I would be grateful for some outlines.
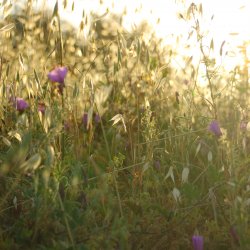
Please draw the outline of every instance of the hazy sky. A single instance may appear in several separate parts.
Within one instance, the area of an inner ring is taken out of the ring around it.
[[[221,44],[225,39],[228,46],[236,47],[236,46],[241,44],[243,40],[248,40],[250,37],[250,0],[182,0],[125,0],[102,0],[103,4],[100,6],[100,0],[74,0],[75,8],[73,12],[71,10],[73,0],[68,0],[68,6],[65,10],[61,7],[64,0],[59,0],[61,17],[67,20],[76,27],[79,27],[83,10],[87,13],[91,11],[98,12],[103,15],[108,7],[111,12],[122,12],[126,6],[127,14],[124,18],[124,25],[128,30],[134,25],[139,24],[142,20],[146,20],[150,24],[157,35],[164,39],[165,43],[175,43],[171,35],[173,33],[175,37],[178,35],[185,35],[191,28],[182,20],[178,19],[177,13],[186,8],[193,2],[196,3],[202,3],[204,15],[203,29],[209,29],[211,37],[213,37],[216,49],[219,50]],[[34,1],[39,9],[42,3],[46,3],[48,7],[53,8],[57,0],[34,0]],[[214,18],[211,23],[210,19],[213,14]],[[230,35],[230,33],[240,33],[237,35]],[[158,17],[161,21],[157,24]],[[185,6],[184,6],[181,2],[185,2]],[[16,1],[20,2],[21,0]]]
[[[177,17],[177,13],[185,8],[181,0],[106,0],[102,0],[103,4],[100,6],[100,0],[75,0],[75,9],[73,13],[71,10],[73,0],[68,0],[68,8],[65,10],[61,7],[61,16],[71,22],[74,26],[79,27],[83,10],[87,13],[94,11],[103,14],[108,7],[110,11],[122,12],[126,6],[127,14],[124,18],[124,24],[128,30],[135,24],[139,24],[143,20],[147,20],[148,22],[153,28],[156,34],[164,39],[167,44],[173,42],[170,34],[178,35],[187,33],[190,28],[186,23]],[[215,48],[219,49],[220,45],[224,40],[233,46],[239,45],[244,40],[248,40],[250,37],[250,0],[191,0],[184,0],[186,8],[193,2],[203,4],[204,19],[203,28],[209,30],[215,44]],[[44,0],[51,8],[55,5],[56,0]],[[214,15],[213,21],[209,21],[212,15]],[[237,35],[229,35],[232,33],[240,33]],[[59,3],[63,4],[63,0],[59,0]],[[156,24],[159,17],[160,23]]]
[[[184,33],[187,28],[184,22],[179,20],[177,17],[177,12],[182,10],[184,5],[180,2],[184,2],[187,8],[192,2],[197,3],[203,3],[204,19],[209,19],[213,14],[214,16],[213,22],[205,22],[210,30],[218,41],[228,40],[237,41],[250,38],[250,30],[249,26],[250,22],[250,0],[125,0],[101,0],[104,4],[100,5],[100,0],[68,0],[68,6],[65,11],[62,7],[64,0],[59,0],[61,16],[71,22],[74,26],[78,27],[81,20],[83,9],[87,14],[91,11],[98,12],[102,15],[108,7],[110,11],[122,12],[126,6],[127,14],[124,19],[124,24],[127,29],[145,19],[152,25],[157,35],[158,35],[166,39],[171,33],[178,34]],[[44,3],[52,9],[57,0],[33,0],[38,6]],[[237,37],[228,35],[236,32],[240,33]],[[72,2],[74,2],[75,8],[73,12],[71,10]],[[160,19],[160,23],[156,25],[158,17]],[[19,0],[15,3],[22,2]]]
[[[70,11],[73,0],[68,0],[68,8],[64,11],[62,7],[62,15],[75,25],[78,26],[80,22],[83,9],[87,13],[92,10],[103,14],[108,6],[111,11],[122,12],[126,6],[128,15],[125,19],[125,24],[128,28],[135,23],[138,24],[141,20],[145,19],[155,27],[157,27],[156,33],[164,37],[170,33],[178,33],[183,26],[177,18],[177,13],[183,5],[180,0],[126,0],[128,1],[120,0],[102,0],[104,5],[100,5],[100,0],[75,0],[75,8],[74,12]],[[240,33],[240,37],[245,39],[249,37],[250,33],[249,23],[250,23],[250,0],[199,0],[201,1],[193,0],[191,1],[185,0],[185,5],[189,6],[191,2],[199,3],[203,3],[204,16],[209,18],[214,14],[214,19],[209,28],[214,32],[217,37],[227,38],[229,33],[236,32]],[[50,6],[54,6],[56,0],[45,0]],[[159,17],[161,22],[156,26],[156,22]],[[60,3],[63,3],[63,0],[59,0]]]

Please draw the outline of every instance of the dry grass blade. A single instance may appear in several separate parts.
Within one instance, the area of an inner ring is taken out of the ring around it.
[[[11,24],[8,24],[4,26],[0,29],[0,33],[5,32],[12,30],[15,26],[13,23],[9,23]]]

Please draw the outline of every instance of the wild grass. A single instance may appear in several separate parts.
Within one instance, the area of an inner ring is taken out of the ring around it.
[[[79,37],[75,29],[60,19],[60,12],[56,5],[52,14],[46,10],[34,11],[30,0],[14,14],[7,14],[11,7],[9,1],[3,1],[1,7],[4,17],[0,25],[0,94],[1,98],[0,121],[1,136],[0,153],[0,249],[192,249],[192,235],[203,235],[205,249],[248,249],[250,245],[249,214],[249,120],[248,100],[249,86],[247,60],[243,66],[238,65],[230,72],[223,71],[223,66],[215,61],[213,43],[204,44],[204,35],[199,20],[202,15],[202,8],[193,4],[181,17],[190,24],[191,36],[196,37],[200,53],[198,66],[192,62],[192,58],[181,55],[171,47],[164,47],[144,23],[133,32],[124,31],[121,17],[114,15],[99,17],[93,13],[91,21],[84,14],[80,31],[91,22],[87,38]],[[49,80],[48,73],[59,66],[68,68],[63,92],[58,91],[58,84]],[[19,96],[30,106],[21,112],[13,102]],[[228,55],[223,43],[219,53],[225,63]],[[185,64],[184,68],[174,66],[178,56]],[[208,126],[216,120],[219,124],[217,130]],[[198,82],[205,79],[207,85],[202,87]]]

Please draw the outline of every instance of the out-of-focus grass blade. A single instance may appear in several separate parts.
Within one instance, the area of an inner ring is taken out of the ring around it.
[[[41,85],[41,83],[39,79],[38,75],[35,69],[34,68],[34,72],[35,80],[38,86],[40,92],[43,93],[43,89]]]
[[[5,6],[4,7],[3,13],[4,15],[4,20],[10,13],[13,5],[10,3],[9,5]]]
[[[51,110],[48,108],[47,107],[45,111],[44,124],[43,124],[45,132],[48,133],[48,130],[51,124]]]
[[[75,82],[75,85],[73,91],[73,98],[77,98],[79,95],[79,88],[77,84]]]
[[[65,0],[63,2],[63,6],[65,10],[67,7],[68,2],[69,1]]]
[[[90,127],[92,123],[93,113],[93,107],[90,107],[88,111],[88,116],[87,125],[87,129],[89,129],[89,127]]]
[[[15,27],[16,26],[12,23],[10,24],[8,24],[3,27],[0,29],[0,33],[3,32],[9,31]]]
[[[53,13],[52,17],[53,15],[53,17],[58,15],[58,1],[57,1],[54,7]]]
[[[20,142],[22,142],[22,138],[20,134],[16,131],[10,131],[8,134],[9,136],[14,137]]]
[[[93,22],[96,22],[104,18],[105,17],[109,14],[109,10],[107,9],[105,13],[102,15],[94,19]]]
[[[6,6],[5,5],[7,2],[7,0],[3,0],[2,6]],[[1,3],[0,5],[1,7]]]
[[[223,47],[225,43],[225,41],[223,41],[220,48],[220,56],[222,56],[223,48]]]
[[[11,142],[5,137],[2,137],[2,141],[5,142],[3,143],[9,147],[11,146]]]
[[[25,171],[31,170],[29,171],[35,170],[40,166],[42,158],[41,157],[39,153],[36,153],[36,154],[32,156],[20,166],[20,169],[24,170]]]
[[[36,70],[34,68],[34,73],[36,82],[40,85],[40,81],[37,74]]]
[[[9,75],[9,65],[7,65],[6,72],[6,77],[10,76]]]
[[[22,165],[26,158],[28,154],[31,140],[31,135],[28,133],[22,137],[22,142],[15,145],[14,144],[6,154],[3,165],[5,166],[4,171],[4,173],[7,173],[12,170],[16,170],[16,167]]]
[[[24,61],[21,53],[19,56],[19,62],[21,66],[22,70],[24,70]]]
[[[52,166],[55,158],[55,153],[54,149],[50,144],[47,148],[46,154],[45,165],[50,166]]]

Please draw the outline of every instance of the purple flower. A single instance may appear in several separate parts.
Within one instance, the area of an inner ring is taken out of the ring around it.
[[[56,68],[50,72],[48,74],[48,78],[53,82],[58,82],[59,84],[59,91],[62,95],[63,91],[63,89],[65,86],[64,80],[67,74],[68,70],[66,67],[58,67]]]
[[[195,234],[192,238],[192,242],[193,244],[194,250],[203,250],[203,245],[204,241],[202,236],[196,235]]]
[[[82,118],[82,122],[85,127],[87,127],[88,121],[88,113],[84,113]],[[97,114],[95,114],[94,119],[94,120],[96,124],[100,123],[101,119],[99,115]]]
[[[94,119],[96,124],[100,123],[101,119],[99,115],[97,114],[96,114]]]
[[[29,107],[28,103],[23,99],[18,97],[17,98],[13,98],[13,105],[16,109],[17,110],[22,112],[23,111]]]
[[[222,134],[218,121],[214,120],[209,124],[208,130],[215,134],[216,136],[220,137]]]
[[[82,119],[83,125],[87,127],[88,119],[88,114],[86,113],[85,112]]]
[[[49,73],[48,74],[48,78],[53,82],[64,83],[64,80],[67,74],[68,70],[66,67],[58,67],[56,68]]]

